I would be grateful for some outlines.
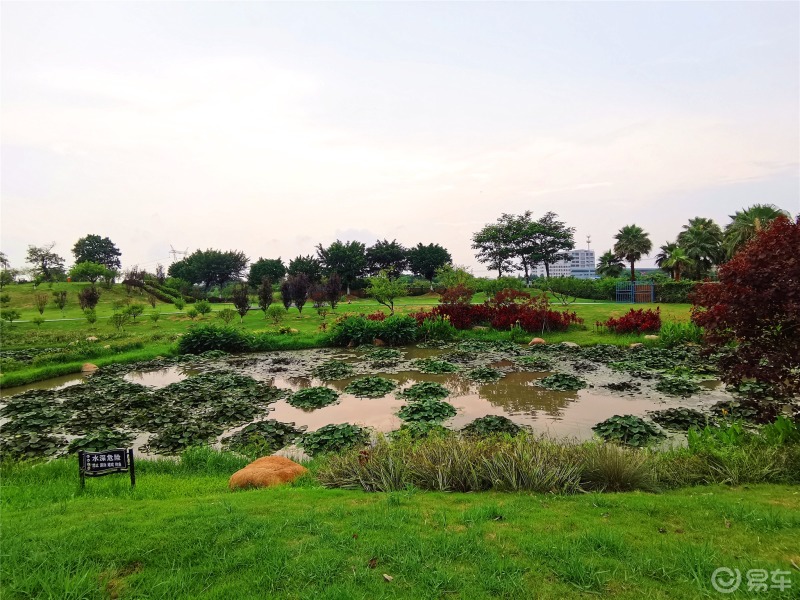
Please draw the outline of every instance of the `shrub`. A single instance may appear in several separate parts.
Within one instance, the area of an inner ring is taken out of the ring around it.
[[[419,327],[417,335],[419,339],[425,342],[434,341],[450,341],[456,338],[458,334],[456,329],[451,323],[448,316],[442,316],[424,317],[421,323],[413,316],[411,317],[418,321]]]
[[[773,221],[719,270],[719,283],[704,283],[692,293],[692,321],[705,329],[705,339],[710,352],[725,350],[719,361],[723,381],[735,385],[749,379],[771,384],[781,395],[790,396],[800,393],[800,334],[800,262],[797,258],[797,250],[800,246],[800,218],[795,221],[780,217]]]
[[[196,308],[192,307],[186,313],[186,314],[192,321],[199,316],[199,312]]]
[[[42,316],[38,315],[31,319],[31,323],[32,322],[39,327],[45,322],[45,320]]]
[[[371,321],[381,322],[385,320],[387,316],[385,313],[380,310],[366,315],[366,318]]]
[[[602,438],[607,441],[617,442],[631,446],[644,446],[663,435],[657,428],[640,418],[632,415],[625,415],[623,416],[615,415],[596,425],[592,429]]]
[[[524,287],[524,282],[520,279],[512,277],[499,277],[501,278],[486,280],[480,287],[489,299],[498,293],[505,290],[523,291]]]
[[[149,315],[149,317],[155,326],[158,327],[158,322],[160,319],[160,312],[158,311],[152,311]]]
[[[175,298],[177,299],[173,300],[173,304],[178,311],[182,311],[185,306],[185,304],[184,300],[180,298]]]
[[[210,303],[206,300],[201,300],[196,302],[194,306],[195,311],[199,314],[203,316],[211,312],[212,309]]]
[[[135,321],[138,316],[144,312],[144,306],[137,303],[135,303],[130,305],[125,309],[125,313],[129,316]]]
[[[416,321],[411,317],[402,315],[392,315],[384,320],[381,324],[378,337],[385,342],[391,345],[399,345],[412,343],[416,340],[417,334],[417,328]]]
[[[66,291],[53,291],[53,301],[57,308],[61,311],[63,317],[63,312],[65,307],[67,303],[67,295],[68,295]]]
[[[212,350],[221,350],[227,352],[244,352],[253,348],[253,342],[248,334],[230,327],[220,327],[213,325],[199,325],[191,328],[178,342],[178,351],[182,354],[192,354],[199,355]]]
[[[648,456],[646,452],[618,446],[613,444],[594,444],[586,447],[583,457],[583,467],[581,473],[581,484],[585,489],[598,491],[619,492],[651,488],[653,485],[651,473],[647,465]]]
[[[266,312],[266,314],[275,325],[279,325],[283,319],[285,314],[285,310],[279,305],[274,304],[269,306]]]
[[[369,435],[368,431],[358,426],[347,423],[343,424],[332,424],[324,426],[317,430],[302,436],[300,445],[309,456],[317,456],[324,453],[339,452],[355,447],[365,446],[369,440]]]
[[[663,323],[659,332],[659,342],[663,347],[671,348],[689,343],[698,344],[702,343],[703,335],[703,329],[692,323],[681,323],[670,322]]]
[[[349,316],[337,320],[334,324],[331,329],[329,340],[332,345],[339,346],[371,344],[375,338],[379,337],[381,330],[380,323],[357,316]]]
[[[8,321],[11,325],[16,320],[20,319],[20,314],[18,311],[11,309],[5,310],[0,311],[0,316],[3,320]]]
[[[120,313],[116,313],[112,314],[109,318],[109,323],[119,331],[122,331],[125,325],[127,325],[130,320],[130,318],[128,314],[124,312]]]
[[[225,325],[229,325],[232,320],[237,316],[237,311],[230,308],[226,308],[217,312],[217,317],[225,323]]]
[[[96,310],[92,309],[86,309],[83,311],[86,319],[90,326],[95,324],[97,320]]]
[[[232,302],[235,308],[235,312],[240,316],[240,321],[241,323],[248,312],[250,308],[249,286],[245,283],[241,283],[234,286],[232,292]]]
[[[632,309],[626,314],[621,317],[608,319],[604,324],[611,332],[618,334],[630,334],[657,333],[661,328],[661,323],[660,310],[658,307],[655,312],[650,309]]]

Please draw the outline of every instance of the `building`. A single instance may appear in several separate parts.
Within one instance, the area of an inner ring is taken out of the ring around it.
[[[596,278],[595,264],[595,255],[593,250],[585,249],[575,249],[567,252],[571,259],[558,261],[549,265],[550,277],[574,277],[582,279],[592,279]],[[543,263],[538,263],[533,270],[533,275],[540,277],[546,277],[546,272],[545,267]]]

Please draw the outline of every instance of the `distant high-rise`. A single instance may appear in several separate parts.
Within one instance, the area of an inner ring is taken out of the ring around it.
[[[596,278],[595,264],[595,255],[594,250],[586,249],[576,249],[567,252],[571,259],[558,261],[549,265],[550,277],[574,277],[584,279],[592,279]],[[538,263],[533,270],[533,274],[539,277],[545,277],[546,273],[545,268],[543,263]]]

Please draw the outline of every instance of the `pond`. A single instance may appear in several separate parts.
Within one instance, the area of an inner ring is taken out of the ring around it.
[[[658,348],[627,350],[605,347],[583,350],[565,345],[529,348],[506,343],[467,342],[434,347],[327,349],[152,361],[142,366],[105,368],[85,380],[79,376],[42,382],[22,389],[7,389],[2,398],[4,421],[20,419],[26,402],[42,407],[50,403],[61,411],[44,432],[62,440],[62,445],[99,426],[125,431],[141,451],[167,453],[180,450],[180,443],[162,443],[164,434],[153,443],[153,434],[173,424],[171,436],[180,436],[181,427],[214,444],[252,422],[269,418],[310,432],[330,423],[353,423],[388,433],[404,424],[397,412],[409,402],[400,394],[416,383],[433,382],[446,387],[446,401],[456,409],[455,415],[441,423],[457,431],[478,417],[501,415],[536,432],[576,439],[591,439],[594,425],[614,415],[646,416],[651,411],[675,407],[691,408],[707,413],[715,403],[733,399],[694,351],[671,351]],[[327,387],[339,394],[335,402],[315,409],[299,408],[290,403],[292,392],[313,387]],[[379,376],[394,382],[394,389],[376,397],[357,397],[348,386],[364,376]],[[693,382],[683,398],[658,390],[670,374]],[[582,383],[583,389],[545,389],[542,380],[554,374]],[[325,372],[326,365],[338,365],[339,371]]]

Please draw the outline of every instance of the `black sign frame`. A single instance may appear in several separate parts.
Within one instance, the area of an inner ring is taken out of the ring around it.
[[[111,474],[128,472],[130,474],[131,486],[135,487],[135,473],[133,449],[117,448],[97,452],[79,451],[78,455],[80,482],[81,488],[85,488],[85,477],[100,477]]]

